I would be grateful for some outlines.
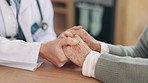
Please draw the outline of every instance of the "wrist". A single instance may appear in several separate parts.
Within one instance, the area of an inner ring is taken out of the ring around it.
[[[84,76],[93,77],[95,78],[95,69],[97,62],[99,58],[102,54],[103,53],[94,52],[96,51],[91,51],[86,58],[86,60],[84,62],[82,69],[82,73]]]
[[[103,42],[100,42],[101,49],[100,50],[100,51],[105,53],[109,53],[109,49],[107,44]]]
[[[95,41],[95,50],[93,51],[101,52],[101,46],[99,41]]]
[[[45,51],[46,43],[42,43],[40,47],[39,54],[40,57],[44,58],[45,56]]]
[[[90,49],[88,49],[83,60],[82,59],[82,63],[80,67],[82,67],[84,63],[84,62],[86,59],[86,58],[92,50]]]

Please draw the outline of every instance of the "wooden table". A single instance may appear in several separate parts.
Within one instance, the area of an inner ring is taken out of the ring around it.
[[[73,64],[71,63],[67,63],[64,67],[60,68],[58,68],[54,66],[50,63],[48,62],[46,62],[34,72],[24,70],[13,68],[6,67],[2,66],[0,66],[0,83],[101,83],[97,80],[92,78],[87,78],[89,77],[82,76],[81,72],[81,68],[79,68]]]

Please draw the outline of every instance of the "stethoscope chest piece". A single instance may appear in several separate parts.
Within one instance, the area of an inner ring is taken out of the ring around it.
[[[44,22],[41,22],[41,27],[43,30],[47,30],[48,28],[48,24]]]
[[[43,15],[42,14],[40,5],[38,0],[36,0],[37,2],[37,3],[41,17],[40,27],[44,30],[47,30],[48,28],[48,24],[45,22],[43,22]]]

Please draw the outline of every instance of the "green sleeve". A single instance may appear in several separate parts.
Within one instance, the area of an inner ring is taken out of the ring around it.
[[[114,45],[108,44],[109,49],[109,53],[114,55],[121,56],[126,56],[137,57],[148,58],[148,27],[146,28],[145,29],[138,42],[135,46],[128,46]]]
[[[129,47],[109,45],[110,54],[106,53],[103,53],[98,60],[96,64],[95,73],[96,79],[103,81],[105,83],[148,83],[148,49],[148,29],[147,27],[141,36],[139,42],[134,46],[129,46]]]

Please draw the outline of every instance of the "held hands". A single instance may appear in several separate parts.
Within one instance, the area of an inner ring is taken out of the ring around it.
[[[81,26],[75,26],[71,28],[62,33],[59,37],[60,38],[73,37],[75,36],[73,35],[77,35],[80,36],[85,43],[93,50],[98,52],[102,51],[101,50],[100,42],[95,39],[90,35],[83,29],[82,28]]]
[[[89,53],[89,52],[93,50],[96,51],[100,52],[101,49],[100,42],[96,40],[91,36],[83,29],[82,28],[81,26],[76,27],[76,26],[72,28],[67,30],[60,35],[59,38],[64,38],[69,37],[73,38],[73,37],[80,42],[79,43],[79,44],[72,46],[68,46],[63,48],[63,50],[65,54],[72,62],[81,67],[83,66],[84,61],[86,57]],[[79,36],[74,36],[77,35]]]
[[[59,38],[52,41],[46,43],[42,43],[41,46],[40,50],[39,55],[44,58],[58,67],[62,67],[64,64],[70,60],[77,65],[81,67],[83,66],[84,61],[86,57],[89,53],[89,52],[93,50],[96,51],[100,52],[101,47],[99,41],[96,40],[92,37],[83,29],[81,28],[83,27],[77,26],[79,27],[74,27],[70,29],[67,30],[60,35]]]
[[[41,44],[40,52],[40,56],[44,58],[58,67],[61,67],[69,60],[65,55],[62,48],[63,46],[67,46],[70,45],[71,46],[76,45],[80,42],[76,40],[76,39],[68,37],[69,38],[56,39],[52,41],[45,43]]]
[[[82,67],[85,59],[87,55],[88,55],[91,50],[86,44],[84,41],[83,43],[83,41],[80,37],[76,35],[75,38],[75,39],[79,41],[79,44],[71,46],[67,46],[63,47],[64,52],[67,57],[74,63],[79,66]]]

